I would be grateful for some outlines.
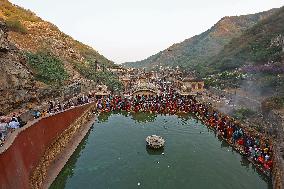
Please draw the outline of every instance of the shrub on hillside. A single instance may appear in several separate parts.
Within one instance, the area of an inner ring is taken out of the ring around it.
[[[62,84],[68,77],[68,73],[65,71],[64,66],[61,60],[52,54],[48,52],[39,52],[35,53],[27,53],[28,62],[31,67],[33,68],[36,78],[37,79],[49,85],[53,85],[57,86]]]
[[[244,120],[250,117],[255,115],[256,113],[256,112],[250,109],[246,108],[242,108],[235,110],[233,113],[233,117],[236,119],[240,120]]]
[[[264,111],[268,111],[274,109],[279,109],[284,108],[284,96],[275,96],[277,97],[273,97],[269,98],[262,102],[262,108]]]
[[[26,34],[28,32],[26,28],[25,29],[25,25],[24,27],[19,20],[11,19],[9,19],[5,21],[7,26],[10,31],[18,32],[22,34]]]

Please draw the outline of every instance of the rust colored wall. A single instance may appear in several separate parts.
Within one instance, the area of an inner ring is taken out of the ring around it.
[[[77,107],[55,115],[41,119],[37,122],[23,130],[17,136],[12,144],[7,150],[0,154],[0,189],[25,189],[29,188],[29,177],[34,167],[35,167],[47,148],[56,137],[58,136],[81,115],[90,105],[90,104],[78,107]]]

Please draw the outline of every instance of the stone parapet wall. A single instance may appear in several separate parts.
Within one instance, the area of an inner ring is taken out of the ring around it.
[[[281,152],[281,148],[279,144],[275,143],[274,145],[273,152],[273,169],[272,176],[273,188],[276,189],[284,189],[284,159],[283,149]],[[283,145],[283,143],[281,144]],[[283,146],[281,147],[283,148]]]
[[[58,136],[46,150],[44,154],[41,158],[38,165],[37,166],[33,171],[30,177],[30,188],[37,189],[42,188],[43,183],[47,176],[48,168],[49,168],[51,164],[56,158],[64,149],[80,128],[85,126],[85,123],[89,121],[93,116],[93,112],[94,106],[90,106],[85,112],[60,135]]]
[[[19,189],[17,188],[25,189],[37,187],[40,188],[40,184],[35,184],[31,181],[35,172],[40,170],[39,167],[43,168],[42,172],[48,167],[50,159],[54,158],[53,154],[48,154],[48,150],[57,149],[60,151],[64,146],[68,140],[66,139],[71,137],[80,125],[83,125],[84,120],[86,120],[91,107],[95,105],[91,104],[87,104],[67,110],[48,117],[44,117],[29,124],[23,128],[16,130],[5,144],[4,146],[0,148],[0,188],[3,189]],[[44,172],[39,174],[37,183],[41,183],[41,181],[44,177]],[[59,142],[58,147],[55,142]]]
[[[275,136],[274,148],[273,153],[274,151],[274,161],[272,177],[273,177],[273,185],[275,189],[284,189],[284,118],[282,114],[276,110],[272,110],[272,111],[267,112],[265,116],[267,122],[271,125],[270,128]]]
[[[265,120],[267,121],[270,126],[270,128],[271,132],[275,135],[277,139],[284,140],[284,117],[281,113],[276,110],[272,110],[268,112],[263,112]]]

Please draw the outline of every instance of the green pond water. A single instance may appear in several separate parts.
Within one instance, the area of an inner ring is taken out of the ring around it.
[[[63,188],[72,189],[130,189],[134,188],[165,189],[176,189],[180,188],[201,189],[263,189],[272,188],[270,180],[262,175],[245,159],[224,142],[216,137],[214,133],[201,123],[188,116],[179,117],[174,115],[170,116],[148,114],[144,113],[132,114],[125,113],[123,114],[101,114],[90,130],[71,157],[50,188],[55,189]],[[152,134],[156,134],[165,138],[166,142],[164,149],[157,151],[150,150],[146,148],[145,137]]]

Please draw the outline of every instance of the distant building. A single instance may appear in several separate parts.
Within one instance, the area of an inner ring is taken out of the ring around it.
[[[200,93],[204,91],[204,81],[202,80],[200,80],[192,78],[186,78],[181,81],[180,93],[184,95],[197,95],[195,94]]]

